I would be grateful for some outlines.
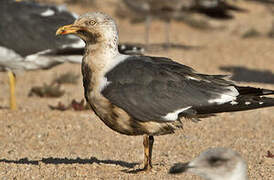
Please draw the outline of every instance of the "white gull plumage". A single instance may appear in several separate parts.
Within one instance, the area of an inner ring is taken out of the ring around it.
[[[185,163],[177,163],[170,168],[169,172],[172,174],[182,173],[185,172],[189,172],[199,176],[207,180],[248,180],[247,169],[247,165],[245,161],[237,151],[227,148],[216,147],[218,148],[210,148],[201,153],[199,156],[189,162]]]

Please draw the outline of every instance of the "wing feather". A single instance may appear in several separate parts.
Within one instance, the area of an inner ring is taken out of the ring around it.
[[[199,74],[197,73],[191,68],[173,61],[167,58],[140,56],[131,56],[106,74],[106,77],[110,83],[102,92],[105,97],[109,99],[112,103],[125,110],[136,119],[140,121],[166,121],[166,115],[173,112],[178,113],[180,109],[185,110],[179,113],[178,116],[190,116],[196,113],[195,108],[200,107],[210,106],[217,103],[209,101],[220,98],[221,98],[223,94],[231,95],[231,99],[238,95],[233,93],[230,88],[234,85],[229,81],[225,80],[223,76],[218,75],[214,76]]]

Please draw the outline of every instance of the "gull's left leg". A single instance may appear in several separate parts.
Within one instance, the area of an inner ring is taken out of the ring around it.
[[[165,41],[166,41],[164,45],[164,47],[168,49],[168,47],[169,49],[171,45],[170,44],[170,36],[169,38],[170,30],[170,24],[171,24],[169,19],[165,21],[165,39],[166,37]]]
[[[149,170],[152,168],[152,162],[151,164],[152,154],[152,150],[154,141],[154,137],[152,136],[144,135],[143,143],[144,147],[144,170],[148,171]]]
[[[146,16],[145,27],[145,46],[148,47],[149,45],[149,34],[151,23],[151,16]]]
[[[15,90],[15,86],[16,82],[14,73],[10,71],[8,71],[9,82],[10,90],[10,108],[11,110],[15,110],[16,109],[16,105]]]

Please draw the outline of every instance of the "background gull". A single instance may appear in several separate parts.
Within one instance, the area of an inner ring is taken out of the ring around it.
[[[166,45],[168,45],[169,41],[169,25],[172,18],[173,18],[178,14],[181,9],[183,4],[187,4],[187,5],[191,3],[191,1],[188,2],[180,0],[172,0],[168,1],[164,0],[138,0],[134,1],[130,0],[123,0],[124,4],[136,14],[136,16],[145,16],[145,26],[146,24],[145,39],[146,45],[150,44],[149,43],[149,32],[151,21],[152,18],[156,18],[160,19],[164,21],[166,25],[165,24],[166,41]]]
[[[274,4],[274,0],[247,0],[245,1],[250,1],[262,3],[270,4]]]
[[[0,0],[0,15],[1,19],[0,28],[0,71],[8,71],[10,82],[11,109],[15,109],[16,107],[14,91],[15,82],[13,73],[12,72],[20,70],[25,70],[48,69],[59,64],[66,62],[81,63],[81,58],[83,54],[85,45],[83,41],[77,37],[73,36],[69,36],[57,38],[55,36],[55,32],[58,27],[65,24],[71,23],[79,16],[68,11],[64,5],[59,6],[40,4],[33,2],[28,2],[22,1],[18,2],[14,0]],[[119,45],[119,51],[122,53],[141,53],[144,49],[128,44]]]
[[[229,19],[233,17],[230,13],[230,11],[242,11],[242,9],[230,4],[224,0],[123,0],[124,4],[131,10],[124,14],[120,7],[120,5],[116,13],[122,17],[132,17],[138,19],[145,18],[145,41],[146,45],[149,45],[149,31],[151,24],[151,19],[159,19],[165,22],[165,46],[167,47],[171,45],[169,36],[170,32],[170,24],[171,20],[174,20],[186,22],[190,24],[198,24],[198,22],[203,25],[204,29],[208,26],[204,18],[200,18],[190,17],[191,14],[195,13],[199,13],[207,16],[211,18],[222,19]]]
[[[201,153],[198,157],[191,161],[186,163],[177,163],[170,168],[169,173],[176,174],[185,172],[189,172],[200,176],[207,180],[248,180],[247,171],[247,167],[246,163],[239,153],[231,149],[225,148],[218,148],[211,148]]]
[[[74,34],[82,38],[86,43],[86,50],[83,57],[82,68],[83,82],[85,98],[98,117],[111,129],[122,134],[131,135],[144,135],[144,170],[149,170],[152,166],[151,160],[154,136],[174,133],[176,129],[182,128],[181,117],[188,118],[196,122],[201,118],[209,117],[217,113],[240,111],[266,107],[274,106],[274,99],[266,96],[274,94],[273,90],[242,86],[235,85],[232,81],[226,80],[226,76],[201,74],[189,67],[164,57],[156,57],[137,55],[123,55],[118,52],[118,45],[119,39],[116,24],[112,18],[104,13],[95,12],[81,15],[73,24],[67,25],[59,28],[56,33],[57,35],[70,34]]]

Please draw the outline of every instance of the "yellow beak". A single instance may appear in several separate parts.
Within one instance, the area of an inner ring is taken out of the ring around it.
[[[56,34],[57,35],[72,34],[73,34],[77,33],[77,31],[82,29],[81,27],[73,25],[72,23],[71,25],[69,25],[63,26],[57,29]]]

